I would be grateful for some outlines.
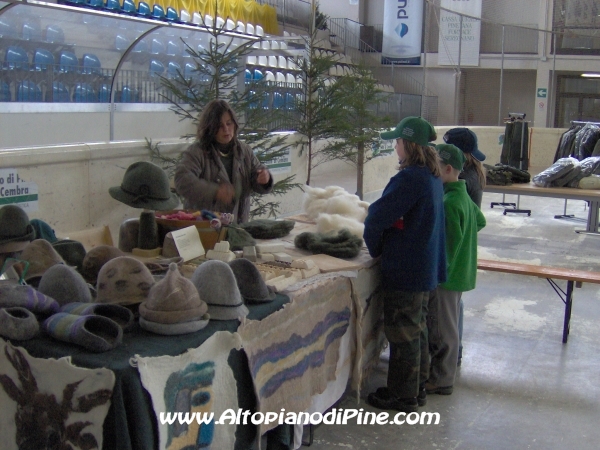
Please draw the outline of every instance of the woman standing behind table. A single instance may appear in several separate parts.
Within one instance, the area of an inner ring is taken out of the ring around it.
[[[236,223],[248,222],[250,205],[250,196],[253,191],[260,194],[270,193],[273,186],[273,177],[267,168],[261,164],[248,145],[238,140],[237,133],[239,128],[236,116],[228,103],[222,99],[209,102],[200,116],[197,131],[197,140],[183,153],[181,162],[177,165],[174,178],[176,191],[183,199],[184,209],[203,209],[234,214]]]
[[[379,199],[370,205],[365,221],[364,240],[372,257],[380,257],[383,293],[384,331],[390,346],[390,353],[387,384],[368,395],[367,402],[378,409],[392,409],[407,413],[414,412],[426,402],[425,382],[429,377],[429,354],[426,319],[430,294],[439,284],[446,281],[445,221],[443,199],[443,187],[437,153],[428,143],[436,139],[436,134],[432,124],[419,117],[405,117],[393,131],[381,133],[381,138],[385,140],[396,139],[395,148],[399,161],[399,172],[391,178]]]
[[[459,179],[464,179],[466,183],[467,192],[469,196],[478,207],[481,208],[483,190],[486,184],[486,177],[482,162],[487,158],[478,148],[476,133],[467,128],[454,128],[447,131],[443,138],[446,143],[454,145],[465,153],[466,159],[463,170],[459,175]],[[459,306],[459,316],[458,320],[459,338],[459,349],[457,365],[460,366],[462,362],[462,353],[463,349],[462,340],[463,330],[464,308],[463,298],[461,298]]]

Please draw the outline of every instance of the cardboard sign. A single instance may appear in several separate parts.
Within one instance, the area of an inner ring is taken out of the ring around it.
[[[205,251],[201,242],[198,230],[195,226],[190,226],[178,230],[172,231],[171,234],[180,256],[182,257],[185,262],[204,255]]]

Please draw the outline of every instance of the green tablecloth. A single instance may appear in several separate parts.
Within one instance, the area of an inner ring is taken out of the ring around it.
[[[148,450],[157,448],[158,444],[157,420],[153,410],[150,396],[141,383],[138,370],[130,365],[130,358],[136,355],[151,357],[166,355],[175,356],[183,353],[190,348],[197,348],[216,331],[226,331],[235,332],[240,324],[238,320],[223,321],[211,320],[205,328],[197,332],[184,335],[172,336],[157,335],[141,329],[137,323],[132,331],[124,334],[122,344],[113,350],[102,353],[92,353],[75,345],[61,342],[44,335],[27,341],[15,341],[14,344],[25,348],[32,356],[40,358],[58,358],[71,355],[73,365],[89,368],[104,367],[114,371],[116,379],[111,404],[104,425],[103,435],[104,437],[103,448],[109,450]],[[255,411],[256,399],[246,356],[243,351],[232,350],[228,361],[237,380],[239,408]],[[248,306],[250,311],[247,319],[260,320],[280,309],[284,304],[289,302],[289,297],[279,294],[272,302]],[[289,427],[280,427],[267,437],[269,449],[288,448],[292,443]],[[246,449],[251,448],[256,436],[256,427],[251,425],[237,427],[235,449]]]

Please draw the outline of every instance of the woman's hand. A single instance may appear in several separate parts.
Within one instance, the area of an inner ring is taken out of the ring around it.
[[[257,169],[257,181],[259,184],[264,185],[268,183],[270,179],[271,176],[269,170],[265,168],[261,169]]]
[[[233,186],[229,182],[220,184],[215,196],[217,201],[227,204],[231,204],[234,196],[234,190]]]

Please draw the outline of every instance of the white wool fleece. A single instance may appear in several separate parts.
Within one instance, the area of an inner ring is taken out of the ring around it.
[[[360,200],[358,196],[349,193],[339,186],[329,186],[325,188],[312,188],[309,186],[305,186],[303,205],[304,212],[311,219],[315,220],[320,213],[334,214],[355,219],[360,222],[364,222],[368,211],[369,203]]]
[[[332,231],[338,231],[344,228],[348,229],[352,234],[362,239],[364,230],[364,224],[354,219],[342,216],[338,214],[334,214],[320,213],[316,220],[317,226],[317,231],[320,233],[326,233]]]

